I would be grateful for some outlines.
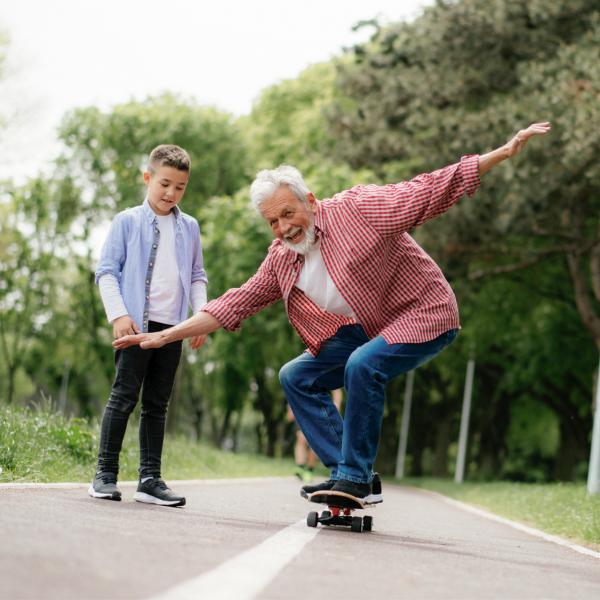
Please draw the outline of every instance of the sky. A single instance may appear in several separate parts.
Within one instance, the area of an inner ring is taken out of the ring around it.
[[[0,169],[0,179],[11,178],[17,181],[45,169],[59,149],[55,132],[62,116],[72,108],[95,105],[106,111],[116,104],[168,92],[239,115],[248,113],[261,90],[284,79],[295,78],[307,65],[327,60],[341,53],[342,49],[367,39],[370,29],[352,33],[352,28],[357,22],[377,17],[384,23],[415,18],[428,0],[214,0],[129,0],[94,2],[86,0],[3,0],[0,4],[0,27],[9,37],[0,87],[0,116],[8,122],[8,128],[0,129],[0,151],[4,157]]]

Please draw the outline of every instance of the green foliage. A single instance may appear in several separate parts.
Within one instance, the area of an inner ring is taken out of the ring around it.
[[[59,162],[62,171],[80,177],[92,195],[89,202],[82,198],[80,209],[90,211],[89,217],[97,222],[99,218],[111,217],[118,211],[140,203],[144,196],[142,174],[150,151],[159,144],[174,143],[186,149],[190,155],[192,163],[190,180],[182,206],[183,211],[198,215],[205,200],[214,195],[233,193],[247,181],[245,152],[237,127],[229,115],[170,95],[164,95],[143,101],[117,105],[109,112],[104,113],[94,107],[78,109],[65,116],[59,134],[67,149]]]
[[[311,189],[318,198],[329,197],[338,192],[372,177],[368,169],[354,170],[343,160],[335,159],[335,151],[338,141],[328,128],[326,112],[339,95],[335,82],[335,62],[312,65],[303,71],[296,79],[284,81],[265,89],[254,106],[250,116],[240,118],[240,125],[249,149],[252,169],[274,168],[280,164],[291,164],[301,171]]]
[[[93,477],[99,434],[98,425],[83,419],[67,418],[53,410],[51,406],[46,403],[31,409],[0,406],[0,481],[41,482],[88,481]],[[214,449],[206,444],[197,444],[182,436],[167,436],[163,461],[165,476],[171,479],[214,478],[289,475],[293,470],[293,463],[289,461],[274,460],[242,454],[233,454]],[[137,428],[132,423],[127,432],[121,457],[120,480],[136,480],[138,476],[139,457]]]
[[[0,479],[6,480],[53,481],[58,475],[61,479],[67,474],[84,472],[84,467],[92,470],[97,448],[97,436],[90,428],[88,423],[81,419],[69,419],[58,413],[52,412],[46,408],[29,409],[0,406],[0,466],[2,470]]]
[[[52,318],[56,300],[60,293],[61,281],[59,275],[67,262],[66,243],[69,239],[69,230],[73,223],[75,199],[79,193],[69,178],[54,182],[38,178],[30,181],[21,188],[5,182],[0,192],[4,200],[0,207],[0,354],[5,372],[1,395],[9,404],[14,399],[16,373],[25,365],[28,350],[34,347],[36,338]]]

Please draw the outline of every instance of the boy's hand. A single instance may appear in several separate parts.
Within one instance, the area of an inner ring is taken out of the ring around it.
[[[141,331],[132,318],[128,315],[124,315],[114,320],[112,324],[113,326],[113,335],[114,339],[120,338],[126,335],[133,334],[141,333]]]
[[[143,349],[159,348],[163,346],[167,343],[165,338],[161,334],[163,332],[154,332],[152,333],[141,333],[134,335],[126,335],[112,342],[112,346],[116,349],[123,349],[135,345],[139,345]]]
[[[198,350],[205,342],[207,338],[206,334],[202,335],[196,336],[190,338],[190,347],[194,350]]]

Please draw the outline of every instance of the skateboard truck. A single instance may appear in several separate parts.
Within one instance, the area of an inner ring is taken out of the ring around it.
[[[354,509],[335,506],[329,506],[330,510],[323,511],[319,517],[319,512],[313,511],[308,514],[307,523],[308,527],[316,527],[319,523],[325,526],[339,526],[350,527],[351,531],[359,533],[363,531],[372,531],[373,518],[371,516],[359,517],[351,514]]]

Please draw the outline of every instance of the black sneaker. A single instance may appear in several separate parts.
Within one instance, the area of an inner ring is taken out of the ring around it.
[[[88,494],[92,497],[117,501],[121,501],[121,493],[116,485],[117,479],[116,474],[107,472],[97,472],[88,490]]]
[[[332,489],[332,491],[345,493],[366,503],[366,499],[371,493],[371,485],[367,483],[360,483],[348,480],[341,480],[336,481]]]
[[[140,480],[137,491],[134,495],[134,500],[139,502],[155,504],[166,506],[183,506],[187,503],[185,497],[175,494],[166,484],[161,478],[151,478],[143,482]]]
[[[318,491],[326,491],[332,489],[337,481],[332,480],[328,480],[317,484],[306,485],[301,488],[300,493],[301,497],[307,498],[311,494]]]
[[[332,491],[343,492],[361,500],[365,504],[374,504],[381,503],[383,500],[381,490],[381,481],[379,475],[375,474],[371,484],[354,482],[347,480],[338,480],[332,490]]]

